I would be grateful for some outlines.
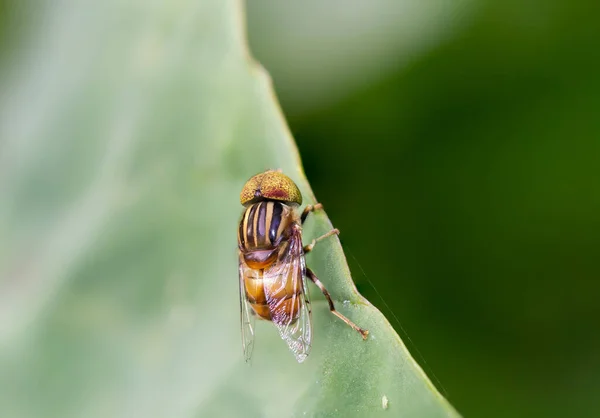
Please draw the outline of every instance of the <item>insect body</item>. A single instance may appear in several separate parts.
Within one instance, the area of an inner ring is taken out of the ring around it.
[[[310,351],[312,336],[310,304],[306,280],[308,278],[318,286],[328,300],[330,309],[333,313],[357,331],[366,339],[368,332],[357,326],[336,310],[328,292],[313,272],[305,266],[304,254],[310,251],[318,241],[339,232],[335,229],[316,239],[304,248],[302,244],[301,226],[310,212],[322,208],[320,204],[307,206],[300,216],[295,210],[302,202],[302,197],[298,188],[291,179],[278,171],[270,170],[252,177],[245,185],[240,196],[241,203],[246,207],[238,228],[239,270],[242,337],[245,359],[249,360],[252,354],[254,335],[254,320],[255,316],[273,322],[299,362],[304,361]]]

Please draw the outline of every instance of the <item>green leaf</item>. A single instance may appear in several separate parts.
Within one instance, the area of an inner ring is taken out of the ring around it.
[[[421,417],[458,416],[419,368],[385,318],[356,292],[337,237],[320,243],[306,260],[333,295],[340,311],[371,332],[367,341],[329,313],[324,299],[313,286],[314,349],[305,363],[298,364],[270,323],[258,323],[253,362],[249,367],[243,360],[240,337],[235,228],[242,210],[237,197],[246,178],[267,168],[281,168],[298,183],[307,203],[315,202],[266,73],[250,59],[246,47],[242,9],[237,1],[192,0],[142,2],[88,1],[43,9],[28,43],[3,72],[0,156],[0,400],[4,417],[146,417],[417,416]],[[305,239],[311,239],[333,227],[324,213],[315,213],[307,223]]]

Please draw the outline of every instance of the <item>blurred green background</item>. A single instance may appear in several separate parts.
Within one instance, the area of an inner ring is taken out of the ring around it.
[[[468,2],[342,2],[283,4],[252,2],[248,5],[250,41],[254,54],[271,73],[285,113],[298,144],[308,178],[335,225],[342,230],[341,236],[358,289],[387,315],[427,373],[458,410],[468,417],[600,417],[600,266],[600,30],[597,1],[480,1]]]

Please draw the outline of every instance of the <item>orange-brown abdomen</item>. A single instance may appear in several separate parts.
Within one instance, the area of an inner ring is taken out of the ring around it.
[[[281,323],[293,321],[297,317],[300,304],[300,298],[302,282],[293,276],[295,272],[289,269],[280,270],[276,267],[268,269],[245,269],[244,282],[246,296],[256,314],[260,317],[267,320],[275,320]]]

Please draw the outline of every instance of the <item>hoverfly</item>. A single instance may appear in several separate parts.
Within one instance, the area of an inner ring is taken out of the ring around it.
[[[301,227],[310,212],[322,209],[322,204],[308,205],[300,215],[296,210],[302,202],[301,192],[293,181],[278,170],[268,170],[249,179],[243,187],[240,197],[241,204],[246,207],[238,227],[239,275],[242,339],[245,360],[250,361],[254,340],[254,321],[255,317],[273,322],[282,338],[288,345],[298,361],[303,363],[310,351],[312,338],[311,311],[306,278],[319,287],[329,303],[330,311],[359,333],[365,340],[369,332],[359,327],[336,310],[329,293],[317,277],[305,264],[305,254],[312,250],[316,243],[339,232],[336,228],[315,239],[307,246],[302,245]]]

